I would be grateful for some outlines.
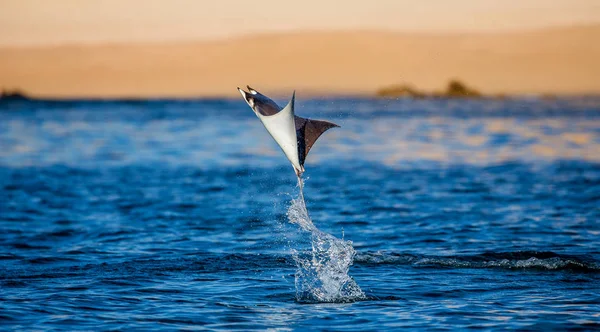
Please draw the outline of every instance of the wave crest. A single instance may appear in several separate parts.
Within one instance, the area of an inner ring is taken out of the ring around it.
[[[393,264],[391,265],[410,265],[416,267],[435,267],[458,268],[494,268],[517,269],[560,270],[569,270],[595,272],[600,272],[600,263],[589,258],[569,255],[562,255],[552,252],[524,251],[519,251],[515,252],[491,252],[475,255],[453,256],[433,256],[406,254],[390,252],[368,252],[356,255],[355,263],[365,265]]]

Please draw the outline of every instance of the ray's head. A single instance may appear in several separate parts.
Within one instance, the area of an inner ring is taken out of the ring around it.
[[[252,108],[255,113],[265,116],[269,116],[278,113],[281,109],[274,101],[267,97],[263,95],[254,89],[247,85],[248,93],[239,87],[237,88],[240,93],[249,106]]]
[[[252,108],[254,107],[254,98],[252,94],[252,91],[257,92],[254,90],[250,89],[249,88],[250,92],[247,92],[242,89],[238,87],[239,88],[237,88],[240,93],[249,106]]]

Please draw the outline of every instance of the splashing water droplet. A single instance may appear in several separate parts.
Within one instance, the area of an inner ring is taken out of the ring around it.
[[[352,302],[366,298],[364,293],[357,284],[348,274],[350,266],[356,253],[350,241],[339,239],[316,228],[308,214],[303,194],[303,180],[298,177],[299,196],[292,200],[287,215],[290,222],[299,225],[303,231],[310,232],[312,249],[309,253],[293,253],[298,269],[295,276],[296,296],[296,301],[309,303],[316,302]]]

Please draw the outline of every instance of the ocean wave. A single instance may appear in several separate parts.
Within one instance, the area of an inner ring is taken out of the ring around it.
[[[183,257],[159,259],[136,259],[111,263],[83,263],[68,257],[50,259],[43,257],[32,259],[14,256],[4,258],[23,262],[0,272],[0,280],[10,280],[22,278],[50,278],[59,277],[65,274],[74,275],[101,274],[120,274],[133,271],[142,275],[149,275],[172,272],[183,272],[207,274],[230,272],[243,272],[258,273],[273,269],[296,269],[296,258],[310,255],[310,251],[301,251],[294,254],[249,254],[209,254],[205,253],[187,254]],[[384,251],[357,252],[353,264],[354,268],[368,268],[390,266],[421,268],[467,269],[495,269],[553,271],[567,271],[593,273],[600,273],[600,262],[589,257],[537,251],[492,252],[470,255],[443,256],[423,255]]]
[[[552,252],[528,251],[504,252],[488,252],[480,254],[455,256],[436,256],[418,255],[379,251],[377,252],[370,252],[360,253],[356,256],[355,264],[360,265],[408,265],[416,267],[459,268],[498,268],[519,270],[524,269],[546,270],[550,271],[561,270],[567,270],[591,272],[600,272],[600,262],[594,260],[588,257],[582,257],[570,255],[563,255]]]

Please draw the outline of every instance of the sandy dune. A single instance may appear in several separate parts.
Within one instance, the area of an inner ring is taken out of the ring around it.
[[[557,93],[561,94],[600,93],[600,25],[495,34],[412,34],[377,31],[301,32],[287,34],[251,36],[228,40],[170,44],[126,45],[72,45],[32,48],[0,48],[0,88],[17,88],[38,96],[70,97],[205,96],[231,96],[237,93],[235,87],[250,84],[269,93],[287,93],[294,88],[300,92],[315,94],[371,94],[382,86],[399,83],[410,83],[424,90],[441,89],[450,78],[458,78],[486,93]]]

